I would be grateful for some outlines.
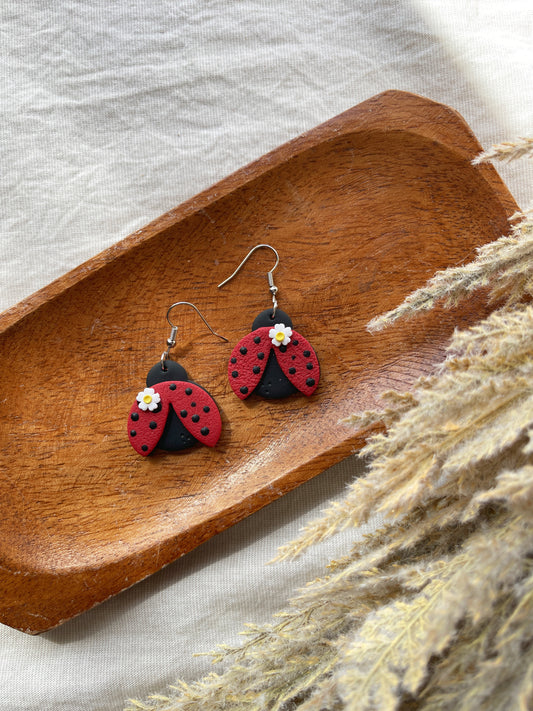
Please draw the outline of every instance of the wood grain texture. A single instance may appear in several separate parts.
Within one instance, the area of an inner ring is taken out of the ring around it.
[[[405,390],[440,359],[454,325],[465,326],[488,311],[481,295],[451,312],[436,311],[372,337],[364,328],[371,318],[393,307],[439,269],[472,259],[475,247],[503,234],[516,205],[492,166],[469,164],[481,147],[461,117],[449,108],[414,95],[392,91],[370,99],[270,153],[168,213],[0,316],[0,427],[2,516],[0,520],[0,621],[32,634],[49,629],[128,587],[313,476],[362,445],[365,435],[338,423],[343,416],[378,405],[379,394],[390,388]],[[150,368],[158,360],[168,334],[165,309],[177,299],[195,303],[229,344],[214,339],[191,310],[173,314],[180,328],[173,355],[189,371],[189,377],[209,390],[221,409],[223,430],[217,447],[139,457],[130,446],[126,433],[128,411]],[[283,401],[235,398],[227,379],[227,360],[235,343],[249,331],[256,315],[270,304],[265,273],[273,265],[270,250],[259,250],[236,278],[220,291],[215,285],[228,276],[251,247],[265,241],[278,249],[281,261],[275,274],[279,304],[318,352],[322,372],[320,386],[311,399],[299,394]]]

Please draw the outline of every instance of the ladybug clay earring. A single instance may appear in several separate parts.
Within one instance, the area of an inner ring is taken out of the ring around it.
[[[310,344],[301,334],[294,330],[291,318],[278,307],[276,296],[278,290],[274,283],[272,274],[279,262],[279,255],[274,248],[266,244],[259,244],[252,249],[233,273],[217,287],[220,288],[232,279],[255,251],[264,247],[272,250],[276,256],[276,264],[267,274],[269,287],[273,302],[272,306],[259,314],[252,323],[252,331],[238,342],[231,354],[228,366],[228,375],[230,384],[235,394],[243,401],[253,392],[267,399],[284,398],[298,391],[308,396],[312,395],[318,386],[320,375],[320,369],[316,353]]]
[[[211,396],[204,388],[189,380],[186,370],[178,363],[169,359],[169,352],[175,345],[178,328],[170,320],[170,313],[173,308],[182,305],[190,306],[196,311],[213,334],[227,342],[226,338],[214,332],[196,306],[188,302],[176,302],[170,306],[167,312],[167,320],[171,328],[171,334],[167,341],[167,349],[162,355],[159,362],[150,369],[146,379],[146,387],[139,392],[129,414],[128,421],[128,437],[133,448],[141,455],[148,456],[157,446],[164,450],[175,451],[189,448],[199,443],[212,447],[217,444],[221,431],[221,417],[217,405]]]

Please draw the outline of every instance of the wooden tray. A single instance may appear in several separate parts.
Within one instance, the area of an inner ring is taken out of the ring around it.
[[[345,414],[376,406],[380,393],[389,388],[404,390],[438,361],[455,324],[466,325],[487,311],[482,299],[473,299],[454,312],[437,311],[373,337],[364,330],[369,319],[396,305],[438,269],[471,259],[477,246],[503,234],[516,205],[492,167],[469,164],[481,147],[461,117],[449,107],[406,93],[392,91],[376,96],[262,157],[61,278],[0,317],[1,408],[0,413],[1,481],[0,559],[1,621],[31,634],[47,630],[128,587],[361,447],[365,436],[338,423]],[[193,301],[230,343],[215,340],[191,310],[175,312],[181,339],[172,354],[186,367],[191,378],[208,388],[222,411],[223,433],[218,446],[142,458],[133,451],[126,436],[128,411],[150,367],[157,362],[168,334],[165,310],[175,300]],[[319,353],[323,377],[314,397],[294,396],[286,401],[238,401],[226,379],[227,359],[234,344],[249,330],[255,315],[270,305],[265,273],[273,265],[271,251],[259,250],[236,278],[220,291],[215,286],[230,274],[251,247],[265,241],[278,249],[282,260],[275,274],[280,304]]]

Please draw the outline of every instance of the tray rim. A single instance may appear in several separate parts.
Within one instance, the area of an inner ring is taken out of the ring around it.
[[[406,118],[405,131],[431,138],[463,158],[470,155],[473,149],[483,150],[472,130],[459,112],[443,103],[410,92],[394,89],[381,92],[271,150],[179,204],[85,261],[0,313],[0,335],[31,313],[129,251],[138,248],[146,241],[208,205],[213,205],[232,191],[275,169],[280,163],[299,155],[319,143],[321,134],[331,134],[327,140],[334,140],[340,136],[365,131],[364,112],[371,119],[375,109],[382,113],[388,103],[419,101],[421,107],[431,107],[463,128],[463,144],[451,145],[446,141],[442,131],[430,131],[429,137],[422,127],[431,129],[433,122],[426,120],[421,124],[412,116]],[[483,163],[476,166],[492,188],[497,187],[500,200],[510,214],[516,211],[516,202],[492,164]]]
[[[215,204],[229,193],[264,175],[316,145],[335,140],[344,135],[380,130],[408,132],[429,139],[464,158],[471,158],[473,151],[481,149],[475,136],[462,117],[454,110],[442,104],[406,92],[388,91],[371,98],[273,150],[184,202],[52,282],[0,315],[0,336],[19,323],[42,306],[49,303],[93,274],[131,250],[138,249],[153,237],[172,227],[190,215]],[[295,470],[301,472],[319,463],[323,469],[344,457],[348,450],[363,445],[369,433],[368,429],[355,432],[337,445],[311,458]],[[133,580],[132,585],[181,556],[228,526],[224,521],[229,517],[234,523],[247,515],[240,515],[237,519],[231,514],[244,503],[240,501],[221,510],[216,518],[217,526],[210,519],[211,531],[195,538],[195,544],[144,575]],[[511,195],[493,167],[486,164],[477,168],[493,190],[503,208],[510,216],[517,208]],[[410,113],[402,128],[387,128],[387,108],[400,106],[406,100]],[[434,120],[426,117],[421,122],[419,113],[412,115],[413,98],[419,107],[425,109],[429,107],[442,122],[436,128]],[[462,142],[451,146],[445,139],[447,122],[453,125]],[[75,615],[70,615],[38,630],[39,619],[32,629],[16,626],[24,632],[37,633],[56,626]],[[123,585],[75,614],[80,614],[130,585]],[[305,476],[302,481],[292,482],[283,487],[277,498],[309,478]],[[51,573],[37,569],[27,575],[61,575],[62,571]],[[381,113],[382,129],[376,127],[376,117]],[[254,507],[254,511],[269,503],[269,499]],[[91,569],[91,565],[76,569],[81,572]],[[253,496],[260,498],[264,487]],[[209,521],[202,526],[207,530]]]

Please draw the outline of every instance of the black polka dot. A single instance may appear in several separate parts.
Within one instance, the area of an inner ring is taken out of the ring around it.
[[[185,394],[189,396],[190,395],[192,394],[192,389],[190,388],[186,388],[185,393]]]
[[[253,367],[253,372],[254,374],[258,374],[262,371],[261,370],[260,366],[257,366],[257,365]]]
[[[176,385],[177,384],[173,383],[169,385],[169,389],[171,390],[175,390],[176,389]]]
[[[280,352],[285,353],[287,349],[287,346],[283,345],[280,345],[279,348]]]
[[[233,370],[231,374],[233,378],[237,378],[238,376],[238,371]]]
[[[296,358],[296,355],[292,355],[291,358],[293,360],[297,359]]]
[[[232,357],[230,360],[231,363],[234,364],[237,362],[237,358],[236,357]]]
[[[312,378],[308,378],[306,381],[306,385],[310,387],[314,386],[315,384],[315,380]]]
[[[209,428],[205,427],[202,427],[201,429],[201,433],[203,436],[207,436],[209,433]]]
[[[188,414],[186,409],[182,409],[180,413],[181,417],[183,418],[187,417],[187,413]]]
[[[243,394],[244,394],[248,393],[248,388],[247,386],[243,386],[240,388],[240,392]]]
[[[131,414],[131,420],[136,421],[139,419],[139,414],[135,412]]]
[[[157,423],[155,421],[151,421],[149,424],[150,429],[156,429],[157,427]]]
[[[306,365],[306,367],[308,370],[312,370],[313,368],[314,367],[312,362],[308,362]]]
[[[196,414],[192,416],[192,422],[196,423],[197,422],[199,421],[200,417],[198,414]]]
[[[196,407],[196,402],[191,402],[191,407]]]
[[[291,367],[288,372],[291,374],[295,374],[296,373],[296,369],[295,367]]]
[[[265,354],[263,353],[265,352],[260,352],[257,354],[257,358],[261,360],[264,359]]]
[[[240,348],[240,352],[242,355],[246,355],[248,351],[247,352],[247,348],[243,346],[243,347]]]
[[[254,343],[259,344],[261,342],[261,338],[258,336],[257,336],[253,338],[254,342]]]
[[[136,430],[132,429],[130,432],[130,436],[135,437],[137,434]]]
[[[148,450],[148,446],[146,445],[142,445],[141,449],[143,450],[141,451],[146,451]]]
[[[300,342],[296,339],[293,339],[292,342],[296,347],[299,343]]]
[[[307,350],[303,351],[303,353],[304,357],[308,358],[310,355],[310,351],[308,350]]]
[[[210,411],[210,407],[208,406],[204,406],[203,409],[204,412],[207,413]]]

